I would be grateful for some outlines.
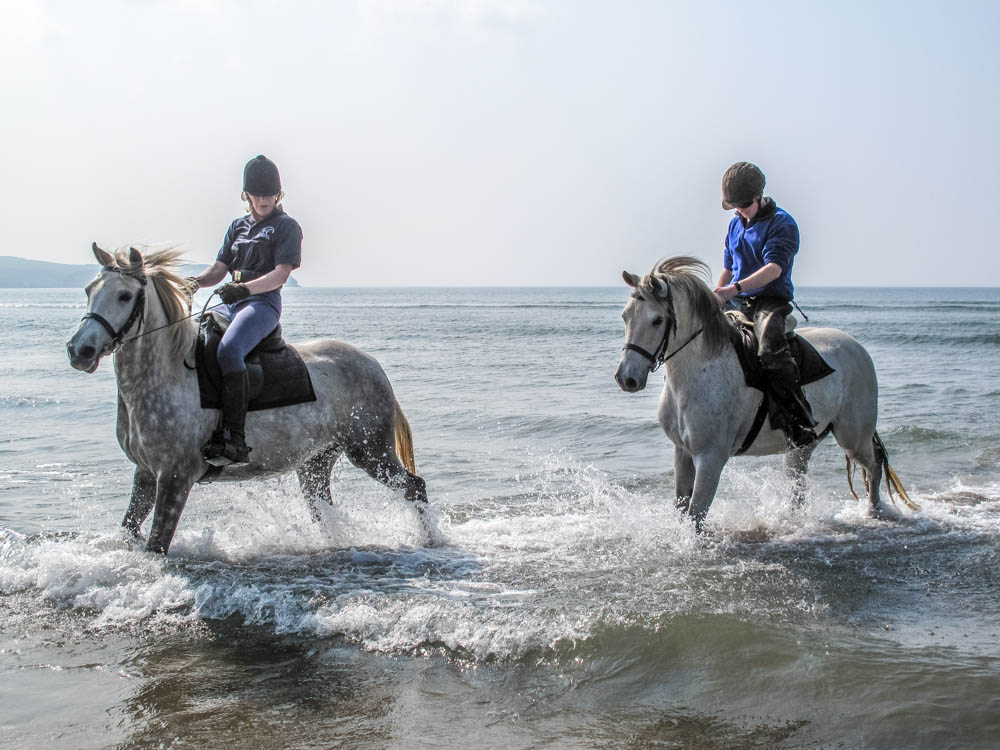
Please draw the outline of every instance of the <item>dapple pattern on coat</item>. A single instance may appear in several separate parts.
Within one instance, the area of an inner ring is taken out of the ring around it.
[[[124,452],[136,466],[130,502],[122,525],[135,536],[150,513],[154,515],[146,546],[147,550],[167,553],[192,486],[208,469],[200,451],[219,419],[219,410],[201,409],[196,374],[183,363],[194,361],[195,323],[188,319],[191,292],[173,271],[180,265],[180,251],[169,249],[143,254],[134,248],[111,254],[94,245],[93,250],[102,270],[87,287],[87,313],[66,345],[72,367],[94,373],[103,357],[113,352],[118,391],[117,439]],[[425,481],[415,474],[410,427],[377,360],[352,346],[335,340],[316,340],[295,345],[309,369],[317,395],[317,401],[251,413],[247,420],[247,440],[253,448],[248,466],[227,468],[217,481],[268,478],[295,470],[314,519],[319,520],[317,501],[332,503],[330,484],[332,467],[342,454],[377,480],[394,489],[401,489],[417,509],[427,542],[435,542],[437,531],[428,517]],[[137,319],[130,317],[139,304],[145,305]],[[124,341],[116,344],[114,331],[121,333]],[[154,293],[139,293],[151,285]]]

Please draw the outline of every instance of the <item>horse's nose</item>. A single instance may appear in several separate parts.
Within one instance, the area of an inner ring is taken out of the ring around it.
[[[81,359],[88,360],[93,358],[96,354],[96,347],[89,345],[85,345],[76,350],[72,342],[67,342],[66,346],[68,356],[72,359]]]
[[[619,386],[624,390],[628,392],[634,392],[638,387],[638,382],[634,377],[628,376],[623,376],[620,372],[616,372],[615,379]]]
[[[95,346],[89,344],[77,347],[72,339],[66,343],[67,354],[71,364],[76,369],[87,369],[95,360],[98,352]]]

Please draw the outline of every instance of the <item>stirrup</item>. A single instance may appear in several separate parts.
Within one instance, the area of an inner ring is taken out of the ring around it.
[[[249,463],[249,454],[252,449],[247,446],[244,439],[234,440],[231,435],[229,440],[222,441],[221,436],[213,435],[212,439],[203,447],[203,456],[207,463],[213,466],[241,466]]]
[[[217,457],[224,453],[225,445],[225,434],[223,429],[220,427],[213,432],[209,440],[202,446],[201,451],[202,456],[207,459]]]
[[[790,426],[785,429],[787,442],[790,448],[799,448],[811,444],[817,440],[818,436],[813,430],[807,427],[797,426]]]

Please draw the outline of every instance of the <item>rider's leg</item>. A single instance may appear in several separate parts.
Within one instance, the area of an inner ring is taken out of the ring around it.
[[[222,375],[222,417],[220,425],[204,449],[204,455],[206,459],[238,464],[247,464],[250,450],[245,441],[245,423],[247,407],[247,374],[245,360],[246,355],[277,326],[280,313],[269,305],[250,300],[230,307],[231,323],[219,344],[217,357]]]
[[[791,305],[782,299],[765,297],[755,299],[754,314],[754,325],[759,344],[758,355],[762,367],[766,372],[769,392],[770,420],[772,429],[783,429],[792,448],[816,441],[816,435],[812,428],[817,424],[812,415],[810,406],[801,388],[797,364],[792,355],[785,333],[786,316],[791,313]]]

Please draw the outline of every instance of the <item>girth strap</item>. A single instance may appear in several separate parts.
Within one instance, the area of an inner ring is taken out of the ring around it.
[[[753,422],[740,448],[733,455],[741,455],[749,449],[758,436],[767,415],[767,397],[764,393],[760,406],[757,411]]]

